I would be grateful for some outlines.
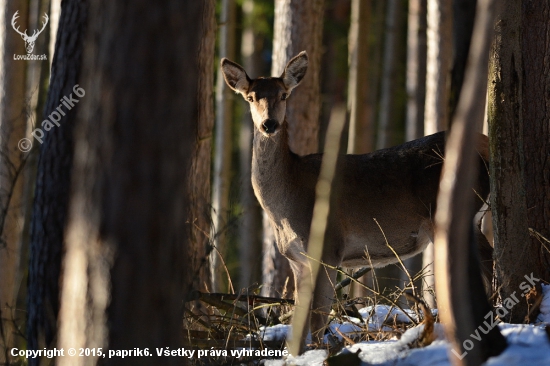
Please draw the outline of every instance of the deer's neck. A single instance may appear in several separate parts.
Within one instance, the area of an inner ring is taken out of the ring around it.
[[[274,136],[268,137],[265,136],[255,128],[254,135],[252,161],[252,182],[255,193],[262,207],[268,211],[273,211],[273,206],[280,202],[287,188],[292,177],[293,154],[290,150],[288,143],[288,125],[286,119],[281,127],[281,131]]]

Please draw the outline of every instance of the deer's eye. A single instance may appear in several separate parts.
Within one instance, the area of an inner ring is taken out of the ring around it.
[[[287,99],[288,98],[288,94],[287,93],[283,93],[281,96],[281,100],[283,100],[283,101]]]
[[[248,96],[246,99],[248,100],[246,101],[253,102],[254,100],[252,96]]]

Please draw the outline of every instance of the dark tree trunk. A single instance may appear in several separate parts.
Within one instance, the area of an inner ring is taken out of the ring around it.
[[[171,357],[156,361],[155,347],[180,348],[182,339],[182,305],[193,279],[191,235],[191,171],[203,109],[199,102],[204,85],[199,83],[200,74],[211,70],[201,70],[203,60],[199,57],[203,48],[203,26],[211,21],[210,2],[167,0],[152,2],[141,0],[115,2],[106,0],[91,3],[82,85],[86,92],[75,133],[75,160],[66,244],[61,302],[59,347],[105,347],[118,350],[148,347],[155,357],[138,357],[105,359],[105,363],[118,365],[181,364],[182,359]],[[76,359],[65,357],[58,364],[75,364]]]
[[[453,60],[451,72],[451,80],[449,110],[449,122],[451,122],[455,112],[464,80],[464,75],[466,68],[472,35],[476,10],[477,0],[454,0],[452,8],[453,24],[452,23],[453,33]]]
[[[21,151],[19,143],[25,137],[27,120],[26,83],[27,61],[13,59],[14,54],[22,55],[26,54],[24,40],[9,26],[12,19],[17,10],[19,18],[15,19],[20,29],[28,28],[28,1],[14,0],[2,1],[4,12],[4,18],[0,25],[5,27],[2,47],[3,51],[0,68],[0,87],[3,91],[0,103],[0,284],[0,351],[0,364],[9,364],[13,359],[10,354],[10,350],[15,346],[17,330],[14,321],[15,316],[18,269],[19,263],[18,259],[22,230],[21,222],[24,216],[24,210],[23,194],[24,186],[23,174],[26,154]]]
[[[53,127],[45,135],[40,149],[31,230],[28,293],[27,333],[29,349],[38,349],[44,347],[51,347],[56,337],[57,319],[59,308],[59,282],[65,223],[66,225],[73,158],[73,130],[80,102],[69,110],[65,106],[61,107],[66,115],[61,119],[59,127]],[[52,68],[50,89],[43,117],[40,121],[45,120],[61,104],[60,100],[65,96],[74,95],[72,88],[79,82],[87,16],[87,0],[68,0],[63,2]]]
[[[495,4],[495,0],[480,0],[475,26],[475,35],[472,41],[472,51],[468,60],[469,64],[465,74],[463,91],[458,105],[449,137],[447,142],[435,217],[435,231],[436,285],[441,319],[453,349],[449,356],[452,365],[481,365],[490,357],[498,355],[507,347],[506,341],[496,326],[481,333],[477,329],[487,320],[486,315],[492,313],[492,308],[488,301],[481,275],[480,264],[472,219],[475,212],[473,204],[478,198],[471,189],[473,181],[479,180],[487,195],[489,179],[485,166],[479,166],[478,154],[484,161],[488,159],[488,147],[486,142],[480,143],[481,136],[476,132],[480,129],[485,111],[486,80],[490,45],[493,38]],[[474,330],[481,335],[475,345],[470,338]],[[471,348],[468,341],[473,344]]]
[[[507,316],[508,321],[518,323],[528,320],[533,321],[538,313],[532,309],[533,302],[540,293],[540,282],[534,281],[528,285],[535,290],[527,295],[522,285],[526,280],[525,276],[548,281],[550,279],[548,245],[549,225],[549,179],[548,168],[549,141],[548,120],[550,116],[548,90],[550,83],[550,75],[547,64],[549,41],[540,32],[548,32],[550,8],[547,3],[512,0],[502,2],[502,10],[496,29],[497,35],[491,58],[489,101],[489,123],[491,143],[491,199],[495,244],[495,256],[496,286],[502,299],[510,298],[514,293],[522,293],[521,301],[512,308]]]
[[[213,0],[204,0],[204,14],[200,32],[202,38],[198,58],[200,74],[199,78],[198,97],[199,114],[193,156],[189,192],[191,196],[191,213],[188,222],[191,226],[190,259],[190,267],[193,274],[194,287],[205,291],[210,283],[210,276],[208,256],[211,250],[210,238],[209,238],[211,219],[211,169],[212,135],[214,122],[213,95],[214,75],[213,71],[216,23],[215,18],[215,5]]]
[[[524,71],[523,80],[523,128],[521,132],[523,136],[523,142],[525,189],[528,225],[531,238],[529,243],[532,250],[535,277],[546,281],[550,281],[550,167],[549,163],[550,155],[550,93],[550,66],[548,62],[550,55],[550,40],[545,35],[550,34],[550,4],[546,1],[523,1],[522,16],[523,35],[522,44],[522,51]],[[530,320],[535,321],[538,310],[530,315]]]

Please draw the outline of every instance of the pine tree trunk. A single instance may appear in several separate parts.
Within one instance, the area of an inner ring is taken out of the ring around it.
[[[479,174],[487,174],[484,166],[479,167],[476,149],[478,136],[485,111],[486,79],[490,46],[493,39],[495,0],[480,0],[475,23],[475,34],[472,40],[472,47],[464,80],[464,85],[446,146],[445,160],[443,164],[441,181],[437,199],[437,211],[435,217],[435,235],[437,290],[441,320],[445,327],[445,332],[452,346],[452,352],[449,357],[453,365],[481,365],[490,357],[499,355],[507,346],[506,340],[499,331],[499,327],[493,327],[481,332],[476,331],[494,310],[487,300],[487,294],[482,280],[478,250],[474,236],[474,224],[471,219],[474,212],[473,204],[478,198],[471,189],[473,183]],[[474,331],[480,336],[475,347],[468,347],[466,342]]]
[[[239,138],[240,172],[240,193],[242,209],[241,222],[239,226],[239,245],[240,273],[239,288],[247,288],[254,283],[261,284],[261,263],[256,259],[261,258],[261,223],[262,211],[253,191],[251,179],[253,124],[250,114],[246,113],[243,117]],[[261,57],[263,38],[252,26],[255,13],[254,0],[245,0],[242,7],[245,24],[248,24],[243,31],[241,46],[241,55],[243,59],[243,65],[251,77],[255,78],[261,75],[265,64]]]
[[[29,349],[38,349],[46,346],[50,347],[56,338],[57,316],[59,309],[59,280],[66,221],[68,213],[69,196],[73,158],[73,131],[80,103],[76,103],[70,110],[62,105],[65,115],[60,122],[60,126],[53,128],[45,135],[40,148],[30,239],[30,255],[29,266],[27,332]],[[52,70],[51,83],[44,113],[40,120],[45,120],[60,104],[60,100],[65,96],[70,97],[73,87],[79,83],[85,30],[87,21],[87,0],[70,0],[63,3]]]
[[[229,211],[229,197],[231,169],[233,106],[234,94],[225,82],[220,67],[217,67],[216,106],[215,148],[212,201],[212,237],[215,248],[211,253],[210,257],[211,263],[210,267],[213,292],[219,292],[225,289],[223,282],[225,272],[220,257],[225,259]],[[235,60],[235,0],[223,0],[221,4],[222,10],[219,24],[219,56]]]
[[[212,137],[214,121],[213,98],[214,75],[213,70],[216,25],[215,18],[215,4],[213,0],[204,0],[204,14],[202,18],[200,31],[202,38],[198,57],[199,67],[198,105],[199,109],[198,121],[194,147],[189,190],[191,197],[191,212],[189,222],[191,226],[190,258],[191,270],[195,277],[193,287],[198,289],[205,290],[209,288],[211,282],[208,257],[212,249],[210,240],[211,216],[211,171]]]
[[[20,150],[19,146],[27,147],[18,143],[26,136],[27,111],[25,79],[26,75],[27,61],[21,60],[14,60],[14,54],[26,55],[25,43],[10,25],[13,15],[18,11],[17,25],[21,31],[28,28],[27,13],[28,6],[26,1],[16,0],[3,1],[3,45],[0,72],[0,76],[2,92],[0,103],[0,281],[0,331],[0,364],[7,363],[14,361],[9,352],[16,342],[16,330],[14,322],[16,314],[16,293],[17,289],[19,256],[24,215],[23,208],[23,197],[24,181],[23,173],[26,154]]]
[[[532,293],[524,294],[524,288],[520,287],[526,276],[549,281],[548,237],[549,233],[548,213],[549,181],[547,162],[549,147],[548,120],[550,116],[547,93],[550,82],[549,73],[545,61],[548,56],[548,40],[537,32],[548,32],[550,10],[547,4],[504,0],[496,30],[497,36],[491,56],[491,64],[489,98],[489,125],[491,152],[491,202],[493,217],[496,283],[501,299],[509,298],[514,292],[523,294],[521,301],[512,308],[506,319],[511,322],[520,323],[527,319],[534,321],[539,309],[531,309],[536,296],[541,294],[539,280],[529,284],[533,289]]]
[[[397,140],[395,134],[395,115],[394,115],[396,104],[395,90],[397,85],[397,73],[398,53],[401,37],[398,27],[403,14],[403,6],[401,0],[389,0],[387,3],[385,27],[385,37],[383,61],[383,67],[381,83],[380,112],[376,145],[377,150],[397,144]]]
[[[409,1],[407,55],[407,95],[408,99],[407,108],[406,133],[406,140],[410,141],[424,136],[424,115],[426,92],[426,78],[427,44],[426,34],[427,22],[427,0],[411,0]]]
[[[523,88],[523,97],[525,101],[523,105],[523,143],[526,201],[529,232],[531,237],[530,242],[535,254],[533,258],[537,277],[546,281],[550,280],[550,168],[548,164],[550,157],[550,96],[548,92],[550,88],[550,72],[548,61],[550,54],[550,40],[545,35],[550,34],[550,4],[546,2],[532,2],[524,1],[522,18],[523,34],[522,50],[524,71]],[[531,315],[530,319],[536,319],[538,310]]]
[[[427,29],[427,0],[410,0],[409,3],[407,45],[407,76],[406,80],[407,94],[407,108],[405,132],[406,140],[410,141],[424,136],[424,115],[426,91],[426,72],[427,50],[426,27]],[[423,268],[422,264],[423,258],[422,254],[406,260],[403,262],[411,275],[419,272]],[[433,306],[435,302],[431,292],[424,292],[423,296],[429,306]],[[405,272],[402,272],[401,279],[405,284],[409,282],[409,279]],[[424,280],[417,285],[424,286]],[[434,262],[432,257],[430,263]],[[426,258],[427,262],[431,258]]]
[[[449,125],[448,115],[449,97],[448,80],[450,75],[452,48],[452,2],[447,0],[427,0],[427,66],[426,89],[424,120],[424,134],[429,135],[446,129]],[[423,253],[423,266],[427,272],[433,274],[434,248],[430,243]],[[424,282],[426,286],[434,288],[435,284],[435,276],[427,276]],[[428,300],[429,305],[434,306],[434,299],[430,296]]]
[[[427,5],[427,23],[428,27],[427,32],[427,73],[426,86],[425,117],[424,134],[429,135],[447,129],[449,124],[448,119],[448,111],[449,97],[448,82],[450,74],[452,49],[452,2],[447,0],[428,0]]]
[[[309,59],[308,71],[299,88],[288,100],[286,114],[289,125],[289,142],[291,150],[300,155],[312,154],[318,151],[318,141],[320,102],[319,97],[319,82],[323,17],[323,0],[302,1],[298,0],[276,0],[275,5],[272,75],[281,75],[287,62],[294,56],[305,49],[308,53]],[[288,261],[277,251],[273,233],[265,213],[264,214],[263,272],[264,294],[278,296],[281,292],[287,278],[292,278]],[[292,293],[294,288],[289,288],[288,293]],[[291,279],[288,284],[294,284]]]
[[[373,149],[372,139],[373,131],[372,121],[368,112],[368,71],[369,67],[368,62],[369,29],[371,6],[371,0],[352,0],[351,21],[348,46],[348,60],[349,64],[348,87],[349,132],[347,153],[352,154],[370,153]]]
[[[191,171],[204,106],[198,104],[204,90],[199,82],[200,75],[212,72],[203,68],[199,55],[203,52],[211,56],[203,41],[204,31],[212,21],[212,2],[186,2],[167,0],[154,2],[133,0],[126,2],[98,1],[91,4],[89,15],[89,36],[84,53],[84,70],[81,87],[87,90],[82,98],[80,125],[76,126],[75,159],[61,300],[59,348],[104,347],[118,350],[148,347],[152,351],[157,347],[180,348],[182,339],[182,305],[195,277],[191,239]],[[181,364],[182,359],[171,357],[159,361],[154,352],[152,357],[105,359],[103,363],[122,365]],[[60,365],[96,364],[93,358],[65,357],[59,360]]]
[[[453,19],[452,23],[453,45],[453,57],[451,75],[449,110],[449,121],[452,122],[452,117],[454,116],[460,94],[464,80],[464,76],[466,68],[476,13],[476,8],[477,0],[454,0],[452,5]]]

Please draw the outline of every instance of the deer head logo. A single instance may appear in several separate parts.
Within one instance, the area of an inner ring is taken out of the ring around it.
[[[32,53],[35,43],[37,38],[45,28],[49,20],[48,14],[44,14],[44,20],[42,28],[38,31],[34,30],[32,35],[30,36],[27,35],[27,29],[23,32],[20,31],[18,25],[16,29],[16,20],[19,16],[18,15],[18,11],[16,11],[12,18],[11,24],[14,30],[21,35],[25,43],[25,47],[28,54]]]

